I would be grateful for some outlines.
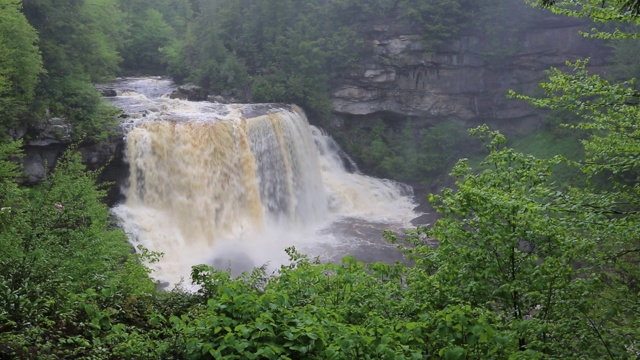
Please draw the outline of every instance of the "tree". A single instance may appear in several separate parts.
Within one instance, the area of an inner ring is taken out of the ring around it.
[[[0,0],[0,7],[0,122],[4,132],[18,124],[28,111],[29,105],[34,96],[35,89],[38,83],[38,78],[43,72],[41,55],[37,46],[38,37],[36,32],[21,12],[21,2],[17,0]]]
[[[418,27],[424,35],[423,41],[428,49],[434,51],[442,42],[457,33],[462,29],[473,3],[468,1],[434,0],[423,1],[407,0],[400,0],[397,4],[400,17],[410,21],[413,25]]]
[[[74,357],[106,358],[111,356],[126,358],[132,354],[156,351],[159,347],[151,341],[148,345],[137,337],[138,332],[124,325],[114,326],[118,322],[132,324],[148,313],[155,288],[147,269],[135,260],[121,230],[112,226],[107,206],[100,202],[105,193],[95,185],[96,172],[86,172],[78,154],[70,150],[58,163],[54,172],[48,176],[44,183],[34,188],[19,188],[16,183],[21,171],[16,163],[20,160],[19,142],[0,144],[0,358],[51,359]]]
[[[551,7],[555,6],[574,5],[582,6],[584,10],[590,11],[594,6],[598,6],[602,8],[608,7],[610,9],[605,12],[614,15],[618,14],[618,15],[627,13],[633,16],[640,16],[640,0],[606,0],[584,1],[575,1],[577,0],[569,1],[543,0],[536,1],[544,7]]]
[[[591,219],[578,227],[583,230],[583,236],[597,245],[597,251],[592,258],[593,277],[598,276],[602,281],[601,287],[596,290],[602,295],[594,299],[593,310],[583,312],[591,327],[597,332],[600,342],[608,346],[607,355],[611,358],[638,355],[638,300],[640,277],[639,257],[640,241],[637,236],[640,226],[640,189],[638,185],[640,170],[637,156],[640,146],[638,95],[633,86],[634,80],[616,83],[608,81],[597,75],[591,75],[587,69],[588,61],[567,62],[569,72],[551,68],[549,80],[541,84],[545,95],[540,98],[511,94],[541,108],[566,111],[581,120],[577,123],[566,124],[570,129],[583,132],[586,136],[584,143],[586,160],[573,163],[584,175],[588,181],[584,187],[570,189],[570,198],[563,199],[568,214],[588,215]],[[552,2],[541,2],[557,11],[573,16],[589,16],[600,22],[618,21],[633,32],[640,21],[637,1],[574,1]],[[638,35],[617,29],[612,32],[595,32],[594,36],[609,39],[624,39]],[[625,344],[626,351],[612,347],[620,343]],[[568,7],[577,4],[577,10]]]
[[[58,1],[46,0],[25,0],[23,12],[30,24],[37,30],[40,36],[39,47],[42,54],[43,66],[46,72],[41,72],[38,84],[35,88],[35,95],[29,105],[28,111],[29,117],[25,125],[31,125],[45,119],[58,116],[66,118],[74,127],[73,135],[77,139],[83,138],[88,141],[103,140],[111,129],[109,125],[115,121],[115,110],[101,102],[99,93],[92,87],[91,82],[103,80],[117,74],[120,58],[117,51],[122,33],[122,14],[116,6],[115,0],[89,0],[85,1],[67,0]],[[30,78],[26,77],[25,84],[29,84]]]
[[[575,164],[587,177],[589,186],[583,189],[573,189],[576,198],[581,200],[574,205],[583,212],[589,212],[599,217],[589,228],[589,236],[599,247],[597,264],[600,276],[607,281],[603,297],[615,311],[616,318],[610,313],[593,315],[593,321],[603,327],[608,326],[614,329],[608,332],[623,333],[637,328],[636,316],[626,317],[638,312],[640,269],[637,264],[640,259],[640,240],[637,236],[640,230],[640,188],[637,183],[640,178],[640,162],[636,156],[640,150],[640,131],[638,125],[640,110],[635,102],[638,93],[632,86],[633,82],[611,83],[597,75],[591,75],[585,68],[587,61],[579,61],[567,64],[573,69],[568,73],[552,68],[549,81],[540,85],[547,95],[541,99],[518,95],[518,97],[529,101],[535,106],[551,109],[562,109],[572,112],[582,119],[580,123],[571,127],[577,131],[585,131],[590,136],[583,141],[587,160]],[[637,349],[637,344],[630,344],[631,348]]]
[[[115,5],[115,0],[90,0],[86,1],[66,0],[61,1],[43,0],[25,0],[24,5],[24,13],[29,22],[38,32],[40,36],[40,47],[48,76],[44,80],[44,88],[49,87],[48,80],[66,77],[73,77],[78,78],[87,77],[95,81],[115,74],[120,59],[116,51],[121,32],[121,14]]]
[[[640,79],[640,65],[637,61],[637,54],[640,53],[640,40],[636,39],[623,39],[613,42],[611,45],[613,52],[611,60],[612,63],[609,67],[611,74],[611,79],[617,81],[627,81],[631,79]],[[636,89],[640,90],[640,85],[636,81],[633,85]]]
[[[573,17],[590,17],[594,22],[603,23],[608,27],[615,26],[615,30],[611,31],[607,30],[603,31],[593,28],[588,36],[596,38],[611,39],[636,38],[640,36],[634,29],[630,32],[616,28],[621,24],[636,26],[640,24],[640,0],[564,0],[560,1],[552,0],[535,0],[530,2],[537,6],[540,6],[548,8],[555,13],[562,14]]]
[[[483,128],[474,131],[485,136],[490,153],[479,172],[473,172],[464,160],[456,166],[453,173],[460,178],[455,189],[446,189],[442,195],[430,198],[444,217],[430,230],[419,230],[413,241],[418,245],[407,252],[416,262],[416,271],[406,280],[421,282],[431,289],[433,305],[439,308],[455,302],[470,302],[475,306],[487,307],[501,315],[500,322],[518,338],[519,357],[624,358],[638,356],[638,299],[640,279],[639,254],[640,209],[639,166],[637,155],[640,151],[639,114],[633,81],[614,84],[586,70],[587,60],[566,64],[571,70],[567,72],[551,68],[549,81],[540,85],[546,94],[540,98],[511,94],[538,107],[571,114],[571,123],[565,125],[571,130],[584,132],[585,161],[571,161],[558,157],[550,162],[529,157],[504,147],[504,138]],[[599,21],[620,20],[636,25],[638,19],[629,2],[565,1],[544,3],[558,6],[554,11],[576,16],[590,16]],[[586,181],[574,180],[572,187],[559,187],[549,180],[551,165],[563,162],[578,169]],[[594,36],[605,38],[626,38],[635,35],[616,32],[595,32]],[[420,236],[426,236],[440,241],[436,249],[424,245]]]
[[[624,344],[618,344],[613,350],[609,341],[599,341],[598,334],[588,323],[584,311],[588,311],[597,298],[583,295],[597,290],[602,284],[599,278],[590,276],[594,270],[598,251],[596,243],[583,235],[600,216],[589,212],[574,213],[570,205],[579,200],[558,190],[550,180],[552,162],[534,158],[504,147],[505,138],[497,132],[490,132],[485,125],[471,132],[483,137],[490,152],[478,171],[473,171],[464,159],[453,168],[453,175],[459,178],[456,190],[448,189],[430,199],[442,216],[431,229],[425,231],[426,236],[438,240],[439,244],[435,249],[422,243],[417,236],[413,240],[418,246],[408,251],[409,257],[416,261],[416,269],[406,280],[422,283],[431,292],[429,301],[436,310],[452,304],[468,303],[476,307],[489,309],[500,315],[500,322],[518,340],[518,347],[523,356],[535,358],[544,354],[554,357],[572,357],[581,354],[598,357],[611,353],[624,354]]]
[[[329,95],[329,82],[360,63],[365,56],[372,54],[373,48],[364,35],[365,25],[373,19],[391,14],[415,26],[424,33],[424,42],[433,50],[441,41],[450,37],[459,30],[466,14],[462,9],[466,7],[473,8],[475,2],[464,0],[397,1],[383,0],[370,1],[354,0],[320,0],[302,1],[280,0],[259,1],[253,0],[232,0],[228,1],[193,1],[194,17],[188,26],[187,34],[182,44],[174,44],[164,49],[174,75],[217,92],[238,97],[243,96],[253,101],[294,102],[323,117],[330,112]],[[229,77],[223,74],[231,68],[242,77],[233,77],[242,81],[228,81]]]
[[[131,69],[161,70],[163,66],[163,59],[160,49],[165,46],[171,44],[175,37],[173,29],[169,26],[160,12],[152,8],[148,8],[136,14],[130,30],[130,38],[127,42],[123,51],[123,56],[125,60],[123,65]]]
[[[84,19],[79,30],[84,36],[78,36],[74,45],[75,57],[80,58],[83,68],[83,72],[88,75],[92,82],[103,81],[112,77],[119,72],[119,66],[123,56],[119,52],[122,47],[123,39],[127,36],[123,12],[118,7],[117,0],[85,0],[79,10],[79,16]]]
[[[95,189],[95,173],[85,173],[78,154],[67,153],[67,158],[59,161],[54,172],[43,184],[32,190],[20,190],[24,196],[2,206],[7,209],[2,218],[2,231],[0,238],[2,257],[2,269],[0,273],[5,291],[34,291],[27,298],[34,304],[47,307],[44,303],[58,296],[57,290],[79,291],[83,283],[88,284],[114,270],[116,265],[128,256],[128,247],[120,230],[109,230],[108,209],[99,201],[105,192]],[[25,304],[16,304],[10,305],[4,304],[4,308],[18,309]],[[96,254],[102,261],[87,261]],[[18,319],[16,314],[10,315],[13,322]],[[19,314],[25,315],[27,310],[22,309]],[[37,287],[29,288],[27,284],[32,284]]]

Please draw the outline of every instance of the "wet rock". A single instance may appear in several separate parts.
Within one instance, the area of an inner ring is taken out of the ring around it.
[[[209,95],[206,100],[212,102],[224,104],[227,104],[238,103],[238,101],[235,97],[231,96],[215,95]]]
[[[175,99],[179,99],[193,101],[207,101],[207,91],[201,87],[197,86],[193,84],[183,84],[185,85],[180,85],[177,89],[170,94],[170,98]]]
[[[113,97],[117,96],[117,92],[113,89],[100,89],[102,96],[107,97]]]
[[[58,159],[73,142],[73,127],[65,118],[52,118],[38,124],[27,131],[21,131],[15,139],[22,138],[24,143],[24,155],[23,163],[25,177],[23,181],[29,184],[34,184],[44,180],[48,172],[52,171]],[[86,142],[78,145],[77,150],[81,153],[82,162],[91,170],[99,169],[113,162],[120,164],[118,159],[114,159],[122,156],[120,149],[124,140],[121,135],[115,134],[110,139],[101,143]],[[116,179],[116,174],[102,180],[106,181],[112,181]],[[126,172],[123,165],[119,165],[117,172]]]
[[[157,290],[162,291],[169,291],[170,283],[166,281],[160,281],[162,282],[158,282],[156,286]]]
[[[24,142],[30,146],[47,146],[53,144],[67,144],[71,142],[73,129],[72,125],[66,119],[57,117],[46,120],[35,126],[32,132],[33,136]]]
[[[47,173],[51,170],[66,147],[64,144],[53,144],[46,146],[25,146],[24,149],[25,155],[23,161],[25,179],[26,183],[33,184],[43,181]]]

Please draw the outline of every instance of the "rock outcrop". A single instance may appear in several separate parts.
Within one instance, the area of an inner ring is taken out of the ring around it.
[[[72,126],[65,118],[51,118],[36,125],[28,132],[29,136],[25,137],[24,142],[24,149],[25,153],[24,162],[24,173],[26,182],[31,183],[36,183],[43,180],[46,174],[55,163],[60,155],[72,140]],[[26,135],[25,131],[20,137]]]
[[[180,99],[184,100],[195,101],[206,101],[208,96],[207,91],[201,87],[193,84],[185,84],[177,87],[175,91],[170,94],[170,98]]]
[[[73,127],[65,118],[50,118],[27,130],[16,133],[15,139],[22,138],[24,145],[24,157],[23,161],[24,177],[23,182],[27,184],[35,184],[44,180],[47,173],[51,171],[58,160],[73,142]],[[101,143],[81,143],[75,148],[81,155],[83,164],[90,170],[103,168],[98,180],[112,182],[121,182],[127,173],[128,168],[123,162],[122,152],[124,145],[122,136],[113,135],[109,140]],[[107,201],[111,204],[117,202],[121,192],[113,187],[109,192]]]
[[[338,117],[369,116],[378,113],[390,114],[396,117],[411,117],[427,123],[432,123],[444,120],[469,122],[473,121],[511,123],[518,127],[537,121],[540,113],[524,102],[505,99],[508,89],[526,93],[534,93],[545,76],[544,71],[552,67],[564,67],[565,61],[590,57],[592,70],[601,71],[607,48],[595,40],[584,38],[578,31],[587,30],[592,26],[584,21],[551,15],[535,14],[535,21],[529,21],[526,27],[498,38],[478,33],[470,33],[450,41],[434,53],[426,51],[422,43],[422,35],[411,33],[411,27],[394,24],[373,24],[367,34],[374,53],[362,66],[336,82],[332,92],[332,107]],[[534,8],[517,15],[526,18]]]

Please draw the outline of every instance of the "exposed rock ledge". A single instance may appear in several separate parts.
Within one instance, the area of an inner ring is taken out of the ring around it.
[[[524,102],[505,99],[508,89],[531,94],[545,77],[544,71],[552,67],[563,67],[566,60],[591,57],[590,68],[600,73],[607,49],[598,42],[581,36],[578,31],[590,28],[585,22],[548,16],[544,21],[531,24],[533,28],[525,29],[504,40],[515,50],[497,59],[488,60],[487,51],[489,40],[475,34],[467,35],[452,41],[434,55],[425,51],[419,35],[398,33],[408,28],[394,28],[393,24],[373,26],[368,35],[375,53],[363,65],[335,83],[332,92],[332,107],[337,116],[368,115],[383,112],[401,116],[417,117],[427,122],[446,120],[471,121],[476,119],[503,121],[537,119],[539,115],[537,111]]]
[[[47,173],[51,170],[58,160],[73,142],[72,134],[73,130],[72,126],[65,118],[52,118],[42,122],[27,132],[25,129],[14,131],[13,138],[22,138],[24,143],[24,151],[25,155],[23,160],[24,176],[23,182],[27,184],[35,184],[44,180]],[[83,163],[91,170],[105,167],[99,176],[99,181],[119,182],[127,173],[127,168],[122,159],[123,139],[121,135],[115,135],[105,143],[84,143],[79,145],[77,150],[81,155]],[[114,187],[108,193],[108,203],[114,203],[120,195],[118,189]]]

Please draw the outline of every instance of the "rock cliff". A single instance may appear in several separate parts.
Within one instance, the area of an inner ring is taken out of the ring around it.
[[[426,51],[422,43],[422,36],[412,32],[411,26],[380,22],[367,26],[366,35],[373,48],[373,55],[366,59],[361,66],[334,83],[332,94],[332,106],[339,124],[349,118],[384,114],[396,117],[410,117],[426,124],[432,124],[443,120],[470,123],[480,122],[499,123],[507,132],[517,128],[524,131],[539,120],[539,113],[526,103],[505,98],[508,89],[526,93],[534,93],[545,76],[544,71],[552,67],[563,67],[565,61],[590,57],[592,71],[601,72],[608,49],[598,41],[584,38],[579,32],[592,26],[585,21],[556,16],[523,6],[513,5],[506,13],[512,15],[492,33],[485,28],[471,29],[464,34],[444,44],[435,52]]]
[[[21,131],[13,135],[15,139],[22,138],[24,146],[24,157],[23,161],[24,173],[23,184],[36,184],[44,180],[47,173],[51,171],[58,160],[74,141],[72,136],[73,127],[65,118],[52,118],[43,121],[29,129]],[[123,161],[123,149],[124,143],[121,135],[115,133],[106,141],[100,143],[90,142],[76,143],[72,149],[80,153],[83,162],[89,170],[102,169],[97,180],[105,182],[121,183],[126,175],[127,168]],[[112,186],[108,191],[107,203],[112,204],[118,201],[120,197],[120,192],[118,188]]]

